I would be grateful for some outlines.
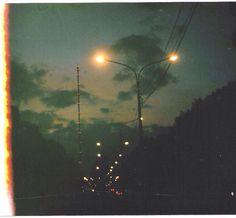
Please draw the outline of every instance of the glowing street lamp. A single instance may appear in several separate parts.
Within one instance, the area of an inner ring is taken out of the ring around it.
[[[176,62],[178,59],[178,55],[177,54],[173,54],[169,56],[169,61],[174,62]]]
[[[105,61],[105,60],[104,56],[100,55],[96,57],[96,61],[99,63],[104,63]]]
[[[122,157],[122,154],[119,154],[119,157]]]
[[[113,162],[117,165],[118,163],[118,161]]]
[[[100,147],[102,145],[100,144],[102,143],[98,142],[97,141],[96,146]]]
[[[83,180],[88,181],[88,178],[87,177],[83,177]]]
[[[109,167],[112,169],[113,169],[113,166]]]
[[[96,170],[99,170],[101,168],[98,166],[96,166]]]
[[[133,73],[136,81],[137,99],[137,107],[138,117],[139,141],[140,145],[142,144],[143,140],[143,136],[142,111],[141,95],[140,86],[141,75],[144,71],[147,68],[154,65],[159,64],[165,61],[169,61],[173,63],[175,63],[176,62],[178,58],[177,54],[175,54],[173,53],[160,60],[152,62],[141,67],[139,71],[138,71],[132,67],[124,63],[119,62],[111,60],[106,59],[104,56],[100,55],[96,57],[96,61],[99,63],[102,63],[107,62],[115,64],[120,65],[126,68],[131,72]]]
[[[99,153],[98,152],[97,157],[101,157],[101,154]]]
[[[129,143],[130,142],[126,141],[125,140],[124,145],[129,145]]]

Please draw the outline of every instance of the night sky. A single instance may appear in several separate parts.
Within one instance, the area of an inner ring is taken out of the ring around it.
[[[162,58],[164,48],[166,44],[179,9],[183,3],[154,3],[150,4],[130,3],[103,3],[81,4],[10,4],[10,43],[11,57],[15,64],[15,72],[11,72],[14,77],[12,84],[15,93],[11,101],[20,108],[24,115],[32,120],[46,119],[46,115],[52,119],[47,126],[43,127],[43,131],[54,132],[56,123],[66,126],[69,122],[77,120],[76,87],[76,64],[80,64],[81,98],[81,118],[83,123],[92,125],[101,121],[111,123],[128,121],[135,118],[136,106],[136,97],[133,89],[134,81],[130,73],[122,71],[122,67],[108,63],[100,65],[94,61],[95,54],[101,52],[106,54],[109,59],[131,64],[137,67]],[[236,17],[231,14],[228,3],[199,3],[190,25],[180,47],[178,53],[180,57],[178,62],[172,65],[168,73],[168,79],[162,83],[151,84],[157,90],[148,100],[143,110],[144,126],[155,124],[165,126],[172,125],[180,112],[189,109],[194,99],[206,96],[216,89],[225,85],[236,78],[236,51],[232,44],[232,33],[235,27]],[[191,3],[184,3],[178,27],[179,32],[185,19],[190,13]],[[154,74],[150,71],[145,71],[144,80],[147,85]],[[172,52],[171,43],[167,52]],[[22,72],[21,76],[17,75]]]

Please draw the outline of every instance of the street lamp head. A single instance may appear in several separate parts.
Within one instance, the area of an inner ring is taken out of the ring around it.
[[[104,56],[100,55],[99,55],[97,56],[96,57],[96,61],[99,63],[104,63],[105,61],[105,60]]]
[[[96,145],[97,146],[99,146],[97,147],[101,146],[101,143],[99,142],[97,142]]]
[[[129,143],[130,142],[126,141],[125,140],[124,145],[129,145]]]
[[[98,152],[97,157],[101,157],[101,154],[99,153]]]
[[[168,59],[169,59],[170,62],[176,62],[178,59],[178,55],[176,54],[171,54]]]

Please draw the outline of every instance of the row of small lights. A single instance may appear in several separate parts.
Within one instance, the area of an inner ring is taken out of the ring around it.
[[[128,146],[130,144],[128,143],[130,142],[126,141],[125,140],[124,145]],[[96,145],[98,147],[100,147],[102,144],[99,142],[97,142]],[[99,153],[97,155],[97,157],[101,158],[99,157],[103,156]],[[96,170],[100,170],[100,167],[98,166],[96,166]],[[121,153],[117,156],[122,157],[123,155]],[[117,165],[118,163],[118,161],[113,162]],[[111,168],[110,171],[111,172],[112,172]]]
[[[107,175],[108,175],[112,172],[114,167],[112,166],[111,166],[109,171]],[[100,147],[102,145],[101,142],[97,142],[96,145],[98,147]],[[88,181],[90,180],[86,177],[83,177],[84,181],[90,182]],[[126,141],[125,140],[124,145],[129,145],[129,143],[130,142]],[[115,181],[119,181],[117,180],[121,177],[117,176],[115,177]],[[100,152],[99,154],[98,152],[97,157],[99,157],[100,159],[101,155]],[[96,170],[100,170],[100,167],[98,166],[96,166]],[[119,165],[117,164],[120,162],[116,161],[114,163],[115,165]],[[122,157],[123,155],[121,153],[117,156]],[[93,178],[91,177],[90,178],[93,182]],[[94,189],[90,190],[94,192]],[[111,179],[114,177],[110,176]],[[110,182],[112,183],[111,180]],[[100,177],[99,178],[100,180]]]

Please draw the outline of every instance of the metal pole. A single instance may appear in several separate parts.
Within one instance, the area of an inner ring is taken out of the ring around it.
[[[140,82],[137,78],[136,82],[137,88],[137,102],[138,118],[138,123],[139,139],[139,144],[142,145],[143,143],[143,131],[142,116],[141,100],[140,87],[140,83],[138,82]]]
[[[78,142],[79,158],[79,163],[83,163],[80,161],[82,161],[82,157],[80,156],[82,156],[81,145],[81,138],[80,140],[81,135],[81,131],[80,127],[81,129],[80,122],[80,79],[79,72],[80,68],[79,70],[79,66],[77,63],[77,69],[76,67],[77,71],[77,130]]]

